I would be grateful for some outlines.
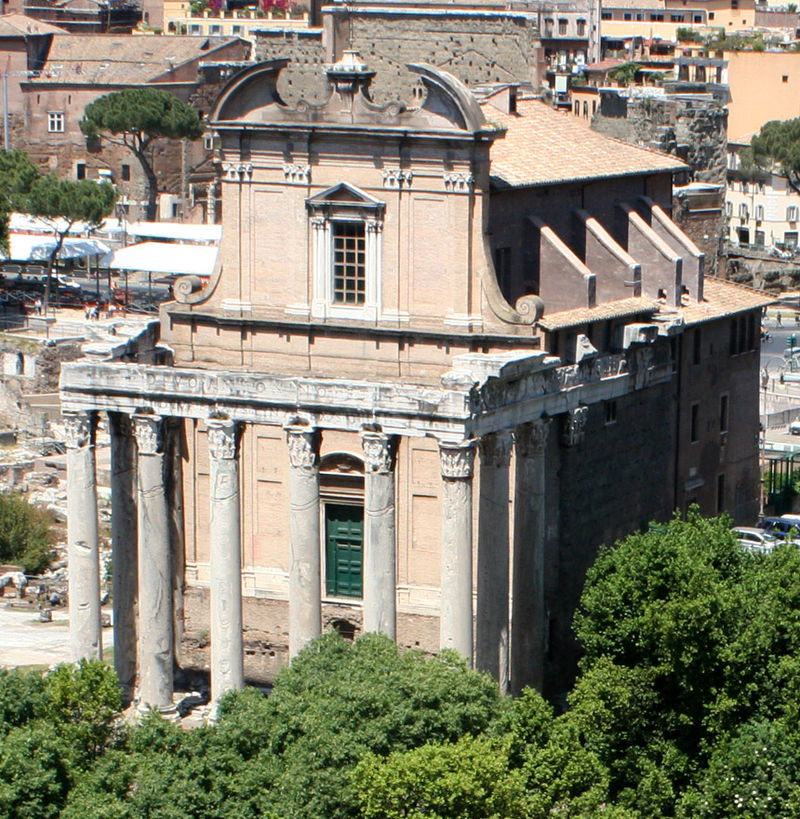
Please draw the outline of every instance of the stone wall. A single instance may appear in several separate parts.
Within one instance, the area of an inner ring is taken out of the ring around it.
[[[393,100],[414,101],[417,78],[406,69],[406,64],[424,62],[449,71],[470,86],[488,82],[538,83],[537,66],[540,48],[536,15],[506,12],[431,11],[419,10],[412,16],[402,10],[337,8],[325,16],[325,37],[318,31],[263,30],[256,33],[255,59],[262,60],[285,57],[294,61],[281,76],[279,91],[288,104],[295,104],[301,97],[313,103],[326,99],[326,84],[320,68],[322,63],[340,58],[344,49],[357,49],[365,63],[378,73],[372,88],[374,100],[381,105]]]

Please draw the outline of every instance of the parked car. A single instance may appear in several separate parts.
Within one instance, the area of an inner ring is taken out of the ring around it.
[[[737,538],[740,545],[746,550],[755,553],[770,553],[780,541],[766,530],[754,527],[745,527],[739,526],[732,529]]]
[[[800,435],[800,416],[792,421],[789,425],[789,430],[790,434],[795,435]]]
[[[800,539],[797,537],[800,532],[800,518],[793,516],[780,517],[766,517],[758,524],[758,528],[769,533],[780,540],[784,540],[789,539],[793,540]]]

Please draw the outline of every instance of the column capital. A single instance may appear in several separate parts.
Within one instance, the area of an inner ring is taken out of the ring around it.
[[[312,468],[318,466],[319,456],[319,447],[320,437],[317,428],[300,424],[287,424],[284,428],[286,432],[289,455],[290,465],[297,468]]]
[[[362,429],[361,434],[362,446],[365,459],[365,472],[386,474],[392,472],[394,468],[395,456],[394,437],[379,430]]]
[[[91,411],[79,411],[75,412],[64,412],[65,425],[66,447],[70,449],[78,449],[94,443],[94,436],[96,421],[96,414]]]
[[[439,441],[439,449],[442,478],[460,480],[472,478],[473,473],[475,446],[476,440],[469,439],[458,443]]]
[[[161,445],[162,417],[154,414],[138,413],[132,416],[138,450],[140,455],[156,455],[162,452]]]
[[[212,459],[220,459],[229,460],[237,457],[237,441],[238,423],[229,419],[213,418],[207,421],[207,434],[209,451]]]
[[[485,465],[497,468],[502,468],[508,466],[512,449],[513,437],[510,431],[501,431],[483,436],[480,440],[479,448],[481,463]]]
[[[540,456],[544,453],[547,441],[549,430],[549,426],[551,422],[549,418],[543,418],[521,425],[515,432],[515,444],[518,455],[529,458],[532,457]]]

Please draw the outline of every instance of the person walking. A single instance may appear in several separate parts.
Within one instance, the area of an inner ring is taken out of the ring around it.
[[[776,327],[781,327],[782,325],[782,315],[780,309],[776,314]]]

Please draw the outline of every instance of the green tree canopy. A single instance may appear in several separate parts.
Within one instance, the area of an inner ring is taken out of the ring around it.
[[[39,171],[28,155],[24,151],[16,150],[0,151],[0,249],[4,251],[8,250],[8,218],[13,210],[25,210],[27,206],[25,198],[39,175]]]
[[[153,142],[161,138],[196,140],[202,135],[205,127],[197,112],[167,91],[151,88],[130,88],[102,96],[87,106],[80,127],[84,134],[91,139],[103,138],[112,143],[124,146],[133,153],[140,165],[148,183],[148,200],[147,219],[155,219],[158,184],[153,165]]]
[[[1,492],[0,497],[0,562],[21,564],[27,572],[38,574],[49,565],[54,540],[52,515],[47,512],[32,505],[20,495],[12,492]]]
[[[761,129],[759,133],[751,139],[751,148],[755,162],[764,168],[770,170],[777,166],[780,172],[787,180],[796,193],[800,193],[800,118],[781,121],[777,120],[766,123]]]

